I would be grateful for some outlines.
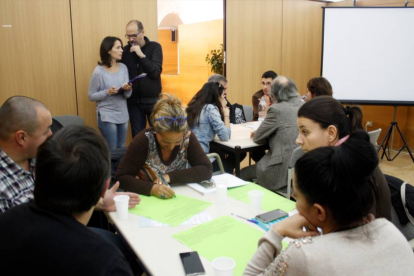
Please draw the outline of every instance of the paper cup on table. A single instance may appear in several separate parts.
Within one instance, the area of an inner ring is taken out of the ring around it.
[[[251,212],[255,215],[259,214],[261,212],[261,208],[262,198],[264,193],[262,191],[256,190],[252,190],[248,192],[248,194],[250,202],[250,208]]]
[[[117,195],[119,196],[115,196],[114,199],[116,207],[117,215],[118,213],[118,218],[122,220],[128,219],[128,212],[129,200],[129,196],[127,195]]]
[[[226,257],[220,257],[213,260],[212,265],[214,269],[215,273],[215,276],[232,276],[235,265],[235,261],[233,259]]]
[[[223,207],[228,205],[229,203],[227,193],[227,180],[217,180],[215,181],[216,187],[216,191],[217,189],[216,196],[216,202],[217,206]]]

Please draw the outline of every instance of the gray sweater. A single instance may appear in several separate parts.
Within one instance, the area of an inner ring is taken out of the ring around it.
[[[259,248],[248,264],[243,275],[278,275],[291,276],[295,275],[306,276],[326,275],[333,276],[345,275],[360,276],[397,276],[414,275],[414,255],[406,239],[393,224],[384,219],[378,219],[370,223],[353,229],[351,229],[311,238],[304,238],[291,242],[285,251],[281,252],[281,241],[283,237],[271,229],[259,241]]]
[[[108,122],[118,124],[122,124],[128,122],[129,118],[127,107],[126,98],[130,97],[132,93],[132,90],[117,94],[111,96],[107,95],[107,89],[113,86],[120,88],[126,82],[128,82],[128,72],[127,67],[120,62],[118,71],[114,73],[110,73],[101,66],[98,65],[95,69],[92,75],[89,86],[89,99],[92,101],[96,101],[96,112],[99,113],[103,122]]]

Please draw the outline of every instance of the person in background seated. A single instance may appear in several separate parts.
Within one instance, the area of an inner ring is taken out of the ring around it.
[[[50,113],[46,106],[41,102],[31,98],[22,96],[15,96],[6,100],[0,109],[0,209],[0,213],[6,211],[14,206],[19,205],[33,199],[35,158],[38,146],[42,144],[52,133],[50,128],[52,124],[52,118]]]
[[[129,118],[126,99],[130,97],[132,93],[132,89],[128,81],[128,70],[126,66],[118,61],[122,59],[123,48],[122,41],[116,37],[105,37],[100,46],[100,52],[101,62],[100,60],[92,75],[89,86],[89,99],[96,102],[96,110],[98,122],[98,126],[101,132],[108,144],[110,151],[125,146]],[[123,92],[117,92],[121,87]]]
[[[374,200],[375,188],[369,180],[378,165],[377,154],[366,133],[361,131],[351,134],[346,142],[336,147],[321,147],[308,152],[296,162],[293,180],[296,197],[296,207],[299,213],[277,223],[259,240],[259,248],[248,264],[243,275],[299,275],[303,276],[318,275],[342,275],[365,276],[371,275],[386,276],[390,275],[399,276],[411,275],[414,270],[414,255],[405,238],[393,224],[384,219],[375,219],[370,210]],[[294,239],[288,246],[282,253],[282,240],[286,236]],[[321,230],[320,236],[317,227]]]
[[[228,141],[231,136],[229,117],[229,109],[226,105],[226,100],[222,97],[223,91],[223,86],[219,83],[210,82],[203,85],[202,89],[192,98],[186,110],[188,118],[187,120],[190,128],[197,138],[205,153],[210,153],[210,143],[214,138],[216,134],[221,141]],[[230,164],[223,159],[223,164],[226,170],[230,172],[234,169],[234,164]]]
[[[103,137],[90,127],[73,125],[64,128],[44,142],[38,149],[35,172],[36,177],[34,192],[34,201],[19,205],[0,215],[0,241],[2,248],[0,255],[2,262],[10,265],[2,267],[2,274],[7,275],[56,275],[132,275],[131,269],[122,253],[114,246],[86,226],[96,205],[105,194],[110,181],[110,162],[108,146]],[[24,259],[24,265],[17,266],[12,264],[22,263],[22,254],[30,257]],[[110,210],[115,211],[114,202],[110,197],[110,204]]]
[[[173,197],[175,193],[166,183],[172,184],[197,183],[211,178],[212,174],[212,166],[210,161],[204,152],[196,137],[188,128],[186,113],[183,109],[180,100],[170,95],[162,93],[160,99],[156,104],[151,115],[151,121],[154,127],[143,130],[134,138],[127,150],[116,172],[116,177],[119,181],[122,189],[139,193],[145,195],[151,195],[161,198],[167,199]],[[187,162],[191,167],[187,169]]]
[[[271,91],[270,93],[272,81],[277,77],[277,73],[273,71],[267,71],[262,74],[261,82],[262,88],[262,89],[256,92],[252,97],[253,115],[253,121],[258,121],[258,106],[260,101],[262,97],[264,97],[268,108],[273,104],[271,96]],[[249,153],[251,157],[256,163],[259,162],[262,157],[266,154],[266,150],[261,150],[259,151],[253,151]]]
[[[271,95],[273,99],[273,103],[269,108],[265,119],[253,134],[253,141],[258,144],[268,144],[270,149],[262,159],[256,164],[247,167],[241,170],[240,175],[242,179],[249,181],[256,179],[258,184],[270,190],[275,191],[287,185],[288,167],[291,155],[295,147],[295,139],[298,134],[296,123],[298,110],[303,103],[299,98],[295,83],[290,79],[283,76],[279,76],[273,82],[271,88]]]
[[[270,95],[271,85],[273,80],[277,77],[277,73],[273,71],[269,70],[271,71],[267,71],[262,74],[261,81],[262,89],[256,92],[252,97],[253,115],[253,121],[258,121],[258,105],[262,97],[265,97],[266,103],[269,108],[272,104],[272,100]],[[257,161],[261,160],[259,158]]]
[[[212,143],[209,146],[209,153],[215,153],[219,154],[223,164],[224,169],[228,173],[233,174],[235,166],[235,154],[232,152],[223,149],[219,147],[216,144]],[[228,108],[231,113],[231,108],[234,108],[227,98],[228,87],[228,83],[227,79],[223,76],[219,74],[212,74],[208,79],[208,83],[219,83],[223,88],[223,92],[219,95],[221,95],[220,99],[222,106]],[[213,170],[216,171],[220,169],[216,161],[213,164]],[[243,152],[240,156],[240,162],[243,161],[247,154]],[[229,122],[235,124],[237,121]],[[222,118],[222,119],[225,124],[225,118]],[[231,121],[231,115],[229,114]]]
[[[326,78],[322,77],[317,77],[310,79],[307,84],[307,94],[303,97],[305,97],[305,101],[308,101],[313,98],[320,96],[328,96],[332,97],[333,96],[333,92],[332,87],[330,83]]]
[[[337,100],[329,96],[320,96],[309,101],[300,108],[298,112],[297,126],[299,130],[299,134],[296,140],[297,145],[299,145],[305,153],[319,147],[339,145],[345,141],[353,131],[363,130],[362,123],[363,112],[358,106],[344,108]],[[376,194],[374,202],[371,212],[377,218],[386,218],[391,222],[391,197],[389,187],[387,181],[378,166],[369,180],[374,183],[376,188]]]

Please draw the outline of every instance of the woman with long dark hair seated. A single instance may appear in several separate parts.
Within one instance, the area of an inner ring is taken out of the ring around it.
[[[307,102],[299,109],[297,122],[299,134],[296,140],[297,145],[299,145],[305,153],[319,147],[328,146],[337,146],[345,142],[351,133],[358,130],[363,130],[362,123],[363,112],[358,106],[348,107],[344,108],[341,103],[329,96],[319,96]],[[391,222],[391,196],[387,181],[378,166],[370,178],[370,181],[375,184],[376,194],[371,213],[377,218],[386,218]]]
[[[296,207],[299,213],[276,224],[260,240],[258,249],[245,270],[244,275],[351,275],[355,276],[370,275],[410,275],[414,270],[414,255],[409,245],[404,237],[393,224],[384,219],[375,219],[370,212],[374,199],[375,185],[369,180],[378,165],[378,159],[377,154],[366,133],[359,131],[350,135],[346,142],[336,147],[319,147],[308,152],[297,161],[295,166],[294,181],[295,195],[297,200]],[[285,236],[295,239],[282,253],[281,241]],[[317,232],[317,227],[321,229],[321,234]]]

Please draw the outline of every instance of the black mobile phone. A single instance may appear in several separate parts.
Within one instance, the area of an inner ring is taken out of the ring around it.
[[[289,214],[279,209],[275,209],[277,210],[270,211],[256,216],[257,219],[265,223],[267,223],[287,216]]]
[[[205,271],[198,254],[195,250],[194,252],[188,252],[180,253],[180,257],[184,267],[185,275],[189,276],[196,275],[201,275],[205,274]]]

